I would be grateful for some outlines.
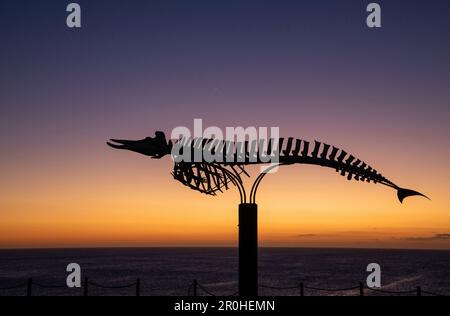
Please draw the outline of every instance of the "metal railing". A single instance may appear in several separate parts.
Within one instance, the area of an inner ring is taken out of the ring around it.
[[[317,292],[342,292],[355,291],[360,296],[364,296],[369,292],[379,293],[393,295],[409,295],[413,294],[417,296],[429,295],[430,296],[448,296],[446,294],[425,290],[420,286],[410,290],[402,290],[397,291],[380,288],[367,287],[361,282],[357,285],[344,288],[324,288],[308,286],[301,282],[298,285],[288,286],[259,285],[259,288],[280,291],[296,291],[297,296],[306,296],[308,290],[309,294]],[[107,285],[92,281],[85,277],[81,287],[83,296],[88,296],[90,287],[105,289],[130,289],[134,288],[133,292],[135,296],[141,296],[142,283],[140,278],[136,279],[135,282],[121,285]],[[54,289],[58,289],[69,288],[65,285],[58,285],[41,283],[29,278],[26,282],[0,287],[0,291],[7,291],[22,288],[26,288],[26,296],[32,296],[33,289],[37,288]],[[240,293],[237,291],[227,295],[222,294],[218,295],[194,279],[189,285],[187,291],[187,296],[200,296],[203,294],[210,296],[236,296]],[[157,290],[168,290],[170,289],[152,288],[147,288],[152,291]]]

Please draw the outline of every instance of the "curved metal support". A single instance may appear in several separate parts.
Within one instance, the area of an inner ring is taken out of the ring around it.
[[[229,176],[231,180],[238,188],[240,196],[240,199],[241,203],[246,203],[246,192],[244,187],[240,178],[227,169],[223,167],[216,167],[221,170]]]
[[[255,198],[253,197],[257,194],[255,192],[259,184],[262,179],[266,174],[267,173],[260,173],[256,179],[255,180],[252,186],[250,194],[250,203],[255,203]]]
[[[275,164],[267,168],[261,173],[258,176],[255,180],[252,186],[250,194],[250,203],[256,203],[256,194],[260,183],[264,177],[268,172],[269,171],[276,167],[283,165],[283,163],[277,163],[279,164]]]

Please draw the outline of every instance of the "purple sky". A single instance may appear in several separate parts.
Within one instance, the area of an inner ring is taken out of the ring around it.
[[[28,177],[37,183],[49,172],[86,166],[108,165],[114,173],[109,149],[104,144],[108,138],[140,138],[153,135],[155,129],[169,133],[174,126],[191,126],[194,118],[203,118],[205,125],[226,126],[280,126],[282,135],[321,140],[354,150],[374,165],[391,166],[391,172],[411,159],[410,169],[398,171],[404,174],[414,171],[431,188],[442,187],[442,179],[449,178],[450,140],[450,4],[448,0],[418,1],[381,1],[383,28],[367,29],[365,8],[369,1],[243,1],[239,0],[215,1],[78,1],[82,8],[82,29],[72,30],[65,27],[65,1],[16,1],[0,2],[0,134],[1,185],[9,195],[24,188],[15,179]],[[442,172],[434,171],[432,180],[427,181],[426,175],[439,167]],[[0,211],[8,215],[9,209],[4,205]]]

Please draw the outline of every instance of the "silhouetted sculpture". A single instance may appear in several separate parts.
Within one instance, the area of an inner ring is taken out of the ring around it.
[[[307,141],[289,137],[283,149],[284,137],[278,140],[279,165],[304,164],[317,165],[334,169],[349,180],[364,181],[378,183],[397,189],[397,195],[401,203],[407,197],[417,195],[427,197],[416,191],[402,188],[390,181],[364,162],[343,150],[315,140],[313,146]],[[222,161],[205,162],[207,161],[194,162],[194,150],[200,147],[203,149],[207,146],[212,148],[215,141],[198,138],[188,140],[182,139],[175,142],[184,142],[183,146],[189,146],[193,147],[191,161],[183,161],[175,163],[172,173],[175,179],[194,190],[207,194],[214,195],[224,189],[228,189],[230,182],[236,185],[235,181],[242,182],[241,174],[249,175],[244,169],[245,165],[268,163],[261,161],[258,149],[252,152],[248,147],[249,143],[245,141],[245,157],[241,157],[241,161],[238,161],[238,146],[234,146],[234,159],[230,162],[226,162],[226,150],[222,151],[224,155]],[[157,131],[154,138],[148,137],[137,141],[112,139],[107,144],[113,148],[133,151],[158,159],[171,154],[174,144],[171,140],[167,140],[163,132]],[[272,140],[270,140],[266,150],[270,152]],[[252,162],[251,157],[256,158]]]
[[[332,168],[348,179],[378,183],[388,186],[397,190],[398,199],[402,202],[407,197],[417,195],[427,197],[419,192],[399,187],[361,160],[334,146],[316,141],[312,144],[304,140],[289,137],[284,146],[284,138],[280,138],[276,143],[273,139],[269,140],[265,151],[263,146],[257,146],[257,141],[237,143],[228,143],[222,140],[197,138],[191,139],[182,138],[174,142],[167,140],[163,132],[157,131],[154,138],[148,137],[138,141],[113,139],[107,144],[113,148],[134,151],[158,159],[171,154],[175,159],[174,168],[172,174],[174,178],[190,188],[205,194],[215,195],[224,189],[228,189],[230,182],[239,189],[241,201],[239,208],[239,296],[257,296],[258,292],[257,253],[257,214],[256,193],[258,186],[263,178],[267,173],[263,172],[256,178],[250,193],[250,203],[247,203],[246,193],[241,178],[242,173],[249,176],[245,169],[246,165],[268,163],[260,158],[272,152],[272,145],[276,146],[277,163],[266,169],[266,171],[278,165],[309,164]],[[218,158],[196,160],[195,152],[200,150]],[[176,159],[183,156],[187,149],[189,153],[186,159]]]

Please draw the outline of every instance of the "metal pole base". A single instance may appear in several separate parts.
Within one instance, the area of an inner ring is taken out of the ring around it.
[[[251,203],[241,203],[239,206],[239,296],[258,296],[258,267],[257,263],[258,257],[258,241],[257,218],[257,204]]]

